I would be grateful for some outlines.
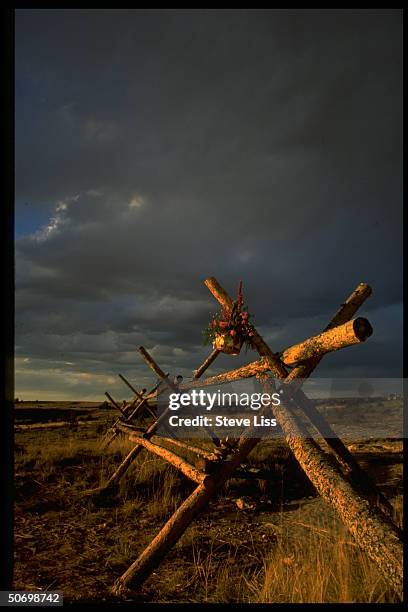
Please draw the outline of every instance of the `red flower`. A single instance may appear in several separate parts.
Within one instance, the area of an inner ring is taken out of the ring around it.
[[[236,335],[236,331],[233,329],[231,329],[230,332],[230,336],[234,336]]]

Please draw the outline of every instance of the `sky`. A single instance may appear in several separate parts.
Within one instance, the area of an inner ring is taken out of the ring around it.
[[[105,390],[120,400],[130,396],[117,374],[122,372],[136,387],[154,386],[155,378],[136,351],[143,344],[165,371],[189,377],[210,351],[202,342],[202,330],[219,307],[202,282],[213,275],[233,297],[242,279],[245,299],[256,325],[275,352],[320,332],[359,282],[369,282],[374,292],[358,313],[368,318],[375,331],[366,343],[325,356],[315,376],[389,378],[402,376],[402,14],[400,10],[256,10],[20,9],[16,11],[15,52],[15,117],[16,397],[28,400],[104,400]],[[233,358],[222,355],[207,373],[213,374],[256,359],[252,352]]]

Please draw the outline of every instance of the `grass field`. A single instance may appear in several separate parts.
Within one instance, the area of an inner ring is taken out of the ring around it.
[[[46,589],[63,591],[66,600],[102,601],[111,598],[109,590],[114,581],[142,551],[180,502],[195,486],[161,460],[143,451],[121,483],[118,497],[103,504],[81,496],[82,492],[103,483],[131,447],[131,442],[117,438],[106,452],[100,451],[100,437],[117,415],[94,404],[68,403],[20,403],[16,405],[15,508],[15,589]],[[312,486],[299,468],[282,440],[263,441],[251,454],[247,464],[268,470],[268,480],[231,480],[209,507],[190,527],[164,561],[146,582],[134,599],[149,602],[258,602],[262,603],[303,602],[395,602],[395,597],[369,558],[357,547],[330,508],[317,497]],[[379,483],[395,507],[398,519],[402,524],[402,443],[400,439],[355,441],[349,445],[352,452]]]

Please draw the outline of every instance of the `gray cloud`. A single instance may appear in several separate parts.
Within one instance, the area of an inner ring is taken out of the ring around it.
[[[201,345],[201,331],[216,305],[201,281],[212,274],[232,293],[242,277],[250,310],[276,350],[319,331],[358,282],[369,282],[375,291],[363,311],[372,314],[375,333],[365,346],[328,357],[322,371],[339,375],[401,375],[400,343],[402,287],[402,108],[402,68],[401,11],[337,11],[246,11],[20,10],[16,12],[16,207],[23,218],[27,208],[52,210],[47,226],[36,227],[16,241],[17,279],[16,318],[17,356],[28,359],[16,381],[31,392],[34,382],[24,378],[32,367],[45,371],[60,354],[77,373],[114,374],[119,364],[141,380],[149,376],[134,351],[140,343],[154,349],[163,367],[188,373],[207,352]],[[44,376],[59,394],[62,387],[50,373]],[[96,395],[103,379],[95,379]],[[231,363],[223,357],[217,368]]]

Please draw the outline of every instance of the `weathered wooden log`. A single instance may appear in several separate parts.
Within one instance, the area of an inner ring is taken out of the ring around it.
[[[138,392],[128,380],[120,373],[118,375],[119,377],[134,394],[140,398],[140,396],[143,396],[143,392]]]
[[[131,449],[119,466],[106,482],[103,486],[83,492],[84,496],[100,495],[114,489],[143,448],[139,443],[132,449]],[[145,432],[146,440],[153,436],[162,421],[166,415],[163,413],[162,417],[156,420]],[[143,403],[148,400],[145,398],[138,405],[131,415],[125,420],[129,423],[134,415],[143,408]]]
[[[109,400],[112,404],[114,406],[124,415],[125,413],[124,409],[116,402],[108,392],[105,392],[105,395]]]
[[[328,330],[316,336],[307,339],[300,343],[286,349],[281,353],[281,358],[285,365],[293,365],[324,354],[336,351],[342,348],[363,342],[372,334],[373,330],[368,320],[364,318],[360,317]]]
[[[177,392],[177,387],[174,383],[169,380],[168,375],[165,374],[163,370],[162,370],[142,345],[138,350],[140,354],[147,364],[166,384],[173,392]]]
[[[133,441],[142,446],[152,453],[169,463],[191,480],[197,483],[202,483],[205,479],[205,475],[184,459],[171,451],[161,446],[157,445],[146,439],[135,434],[129,434],[129,440]]]
[[[151,440],[158,444],[162,442],[175,446],[195,455],[211,460],[215,459],[216,455],[214,453],[207,450],[174,438],[170,438],[158,436],[154,436]]]
[[[131,404],[128,408],[127,416],[124,422],[130,422],[143,412],[142,411],[148,407],[149,411],[155,419],[157,418],[153,411],[151,410],[148,403],[151,396],[151,391],[139,400],[140,394],[139,396],[138,392]],[[155,395],[156,399],[164,390],[164,388]],[[136,406],[134,410],[129,415],[129,410],[133,408],[133,406]],[[158,385],[154,388],[157,389]]]
[[[123,375],[119,373],[118,375],[125,384],[131,389],[135,396],[139,401],[141,401],[146,398],[143,397],[143,392],[138,392],[131,384]],[[153,411],[150,407],[147,401],[144,405],[145,408],[155,420],[156,416]],[[144,392],[146,391],[145,389]]]
[[[340,461],[350,472],[350,477],[355,486],[359,487],[372,503],[379,506],[386,515],[393,520],[394,514],[394,509],[392,505],[379,489],[370,476],[362,469],[360,465],[317,409],[314,403],[300,389],[305,379],[307,379],[320,362],[323,356],[322,354],[296,366],[288,375],[285,380],[285,385],[289,386],[295,400],[306,414],[318,432],[322,435],[329,447],[333,450]],[[371,287],[365,283],[360,283],[340,307],[324,330],[326,331],[344,324],[353,317],[362,304],[372,293]]]
[[[103,489],[108,489],[112,487],[117,484],[128,468],[144,447],[140,444],[137,444],[128,454],[111,477],[109,479]],[[168,412],[168,409],[163,412],[163,413],[155,422],[151,424],[144,434],[145,439],[149,440],[155,433],[160,425],[166,417]]]
[[[218,356],[221,352],[217,349],[214,349],[206,359],[201,366],[194,371],[194,375],[193,378],[200,378],[204,372],[214,361]]]
[[[98,495],[102,493],[106,493],[115,487],[127,471],[130,466],[144,447],[137,443],[129,452],[115,471],[104,485],[95,489],[84,492],[84,496],[93,495]],[[143,347],[140,347],[139,351],[143,357],[159,376],[163,380],[165,380],[167,385],[173,390],[174,385],[168,380],[168,375],[163,372]],[[146,439],[150,439],[155,433],[160,425],[168,415],[168,408],[147,430],[145,434]],[[147,394],[143,399],[136,407],[132,413],[124,420],[129,422],[140,413],[147,401],[150,394]],[[213,441],[219,444],[218,438],[213,433],[214,437]],[[155,388],[160,394],[159,383]],[[137,396],[133,402],[138,402]]]
[[[125,418],[125,420],[131,420],[135,416],[138,409],[136,409],[129,415],[130,410],[131,411],[136,400],[135,400],[129,405],[125,408],[122,408],[112,397],[107,391],[105,394],[113,405],[118,409]],[[121,420],[119,417],[110,428],[103,438],[100,446],[106,450],[115,438],[117,434],[116,427]],[[112,432],[112,435],[108,435]]]
[[[369,474],[362,468],[352,454],[337,435],[318,410],[313,403],[302,391],[298,389],[292,395],[296,404],[307,416],[316,429],[323,437],[326,443],[334,452],[344,469],[349,472],[348,477],[356,488],[365,495],[373,506],[378,506],[387,517],[394,521],[394,516],[395,512],[393,506],[380,490]]]
[[[153,435],[150,439],[152,442],[159,445],[163,443],[169,444],[182,449],[186,451],[194,454],[200,456],[210,459],[216,458],[215,454],[207,449],[193,445],[182,440],[174,438],[166,437],[159,435]],[[122,433],[129,435],[135,433],[134,427],[131,427],[121,422],[117,427]]]
[[[137,444],[128,454],[103,487],[94,490],[95,493],[99,494],[115,487],[135,459],[144,447],[140,444]],[[154,360],[149,354],[144,347],[140,347],[139,352],[148,365],[161,379],[165,381],[167,386],[173,391],[177,391],[177,387],[168,379],[168,375],[165,374]],[[156,432],[158,428],[165,420],[168,416],[169,412],[169,408],[167,408],[146,431],[144,435],[145,439],[149,440]],[[134,413],[126,420],[131,420],[131,416],[135,416],[135,412],[140,410],[147,398],[145,397],[136,408]],[[219,442],[218,438],[213,433],[215,440]],[[92,494],[91,490],[88,494]]]
[[[371,295],[372,291],[371,287],[365,283],[360,283],[340,307],[326,327],[323,331],[336,327],[350,320],[367,298]],[[323,354],[309,360],[295,367],[288,375],[286,382],[290,382],[296,379],[299,387],[302,385],[303,379],[307,379],[321,361]]]
[[[157,397],[157,395],[160,395],[159,387],[163,385],[163,381],[161,380],[160,379],[157,383],[145,396],[148,399],[153,399]],[[166,373],[165,375],[166,379],[169,375],[169,373]]]
[[[116,429],[118,433],[127,434],[136,434],[142,436],[145,434],[146,429],[138,425],[132,424],[134,423],[125,423],[124,421],[120,421],[116,427]]]
[[[286,441],[300,465],[318,492],[324,500],[334,507],[343,523],[355,539],[357,543],[370,557],[377,565],[383,575],[402,599],[402,575],[403,547],[398,532],[392,522],[389,520],[366,500],[357,494],[346,480],[338,467],[332,462],[327,459],[322,451],[313,439],[305,437],[305,432],[299,422],[287,407],[285,399],[278,405],[271,405],[273,414],[284,433]],[[264,382],[264,391],[269,394],[274,391],[269,382]]]
[[[287,372],[278,355],[272,352],[261,336],[259,334],[254,327],[253,331],[252,342],[261,357],[264,357],[267,361],[271,371],[275,377],[283,379],[287,376]],[[217,300],[227,311],[231,309],[233,302],[226,292],[214,277],[211,277],[204,280],[204,283]]]
[[[143,407],[143,406],[147,404],[147,398],[143,398],[143,402],[142,406],[138,405],[132,410],[133,407],[138,400],[139,399],[135,398],[132,403],[127,406],[127,410],[125,410],[125,417],[123,421],[119,418],[114,423],[109,429],[107,436],[112,431],[114,431],[112,435],[106,443],[105,450],[111,443],[116,438],[119,428],[119,424],[124,422],[129,423],[139,414]],[[102,447],[105,443],[102,439]]]
[[[143,401],[143,406],[136,405],[139,400],[139,394],[121,374],[118,374],[121,378],[132,390],[136,395],[135,399],[124,409],[125,422],[130,423],[135,416],[137,416],[145,405],[153,417],[157,417],[148,405],[148,400],[153,397],[158,388],[161,383],[156,384],[150,391],[146,393],[145,397],[142,397]],[[106,450],[114,439],[116,438],[118,430],[117,425],[122,422],[120,418],[118,418],[109,429],[102,440],[101,447]]]
[[[275,356],[256,330],[253,339],[260,355],[264,355],[267,359],[274,376],[285,380],[285,384],[290,385],[292,394],[296,394],[296,401],[301,405],[311,422],[319,433],[324,437],[325,441],[345,467],[351,470],[350,477],[354,480],[354,484],[360,488],[368,497],[373,505],[379,505],[388,517],[392,518],[394,514],[392,506],[370,477],[361,467],[340,439],[300,388],[306,378],[308,378],[320,361],[322,356],[315,357],[296,367],[288,376],[284,364],[276,365]],[[346,323],[355,313],[361,305],[371,294],[372,289],[366,284],[361,282],[338,310],[324,331]],[[231,307],[232,302],[227,294],[215,279],[211,278],[204,282],[209,289],[225,308]]]
[[[103,438],[100,445],[100,449],[106,450],[117,436],[117,431],[116,431],[112,428],[109,432],[109,434],[106,434]]]
[[[141,414],[147,404],[148,401],[146,397],[141,400],[139,400],[136,396],[130,406],[130,409],[134,408],[133,409],[130,413],[128,412],[126,417],[124,418],[125,422],[130,422],[134,419]]]

